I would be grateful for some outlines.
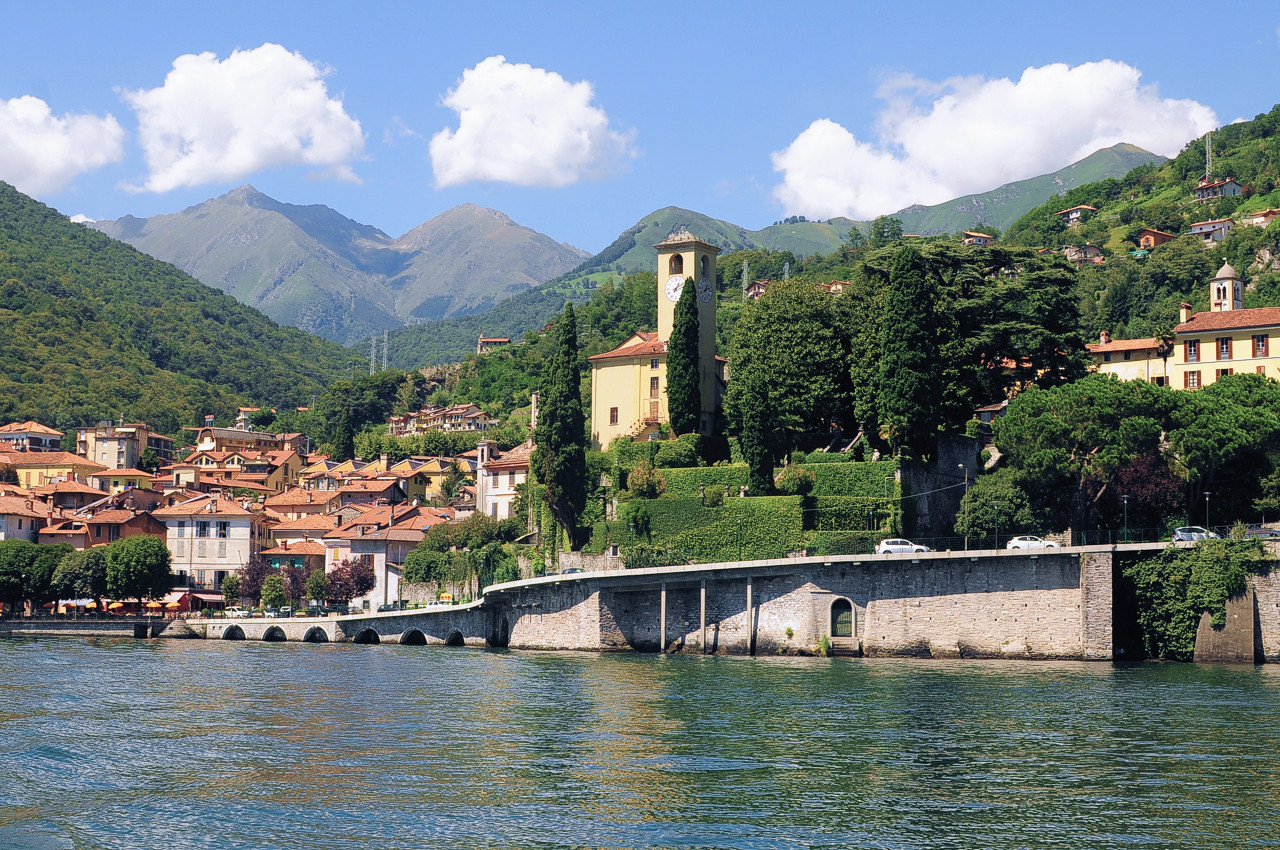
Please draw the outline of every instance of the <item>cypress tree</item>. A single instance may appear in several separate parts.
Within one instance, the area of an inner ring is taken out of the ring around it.
[[[667,344],[667,383],[668,409],[671,429],[677,435],[698,432],[702,405],[699,372],[699,319],[695,287],[690,280],[683,288],[674,312],[671,336]]]
[[[575,313],[570,303],[558,324],[556,347],[545,372],[540,390],[538,421],[534,433],[535,449],[531,458],[531,470],[543,487],[546,504],[557,522],[568,531],[572,545],[576,545],[579,518],[585,507],[587,495],[587,473],[585,457],[586,426],[581,397]]]
[[[935,296],[928,282],[924,260],[913,246],[904,246],[895,253],[891,267],[885,314],[882,326],[879,377],[878,407],[881,435],[888,440],[895,453],[906,447],[918,453],[929,453],[935,444],[941,409],[941,376],[937,322],[934,310]]]
[[[750,369],[742,378],[741,393],[739,399],[739,411],[740,425],[739,440],[744,459],[748,467],[748,491],[754,496],[768,495],[773,489],[773,471],[775,454],[773,448],[770,402],[768,382],[759,369]]]

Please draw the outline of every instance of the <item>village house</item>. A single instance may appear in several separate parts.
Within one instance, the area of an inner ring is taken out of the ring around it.
[[[495,443],[483,439],[479,445],[476,491],[476,512],[501,520],[515,516],[514,507],[519,487],[527,482],[533,448],[531,441],[524,443],[505,453],[499,452]]]
[[[0,450],[26,452],[51,452],[60,450],[63,433],[34,421],[29,420],[21,423],[10,423],[0,427]]]
[[[962,244],[972,246],[983,246],[988,244],[995,238],[991,235],[979,232],[962,231]]]
[[[760,298],[765,292],[770,281],[764,280],[755,280],[748,285],[743,294],[745,299],[756,300]]]
[[[476,351],[477,355],[484,355],[492,353],[493,351],[510,343],[510,338],[486,337],[478,337],[477,349]]]
[[[202,427],[186,426],[184,430],[194,432],[194,449],[198,452],[227,452],[248,451],[268,453],[285,450],[285,436],[266,432],[234,428],[221,428],[208,425]]]
[[[1168,356],[1172,349],[1168,349],[1162,358],[1158,340],[1150,338],[1112,341],[1110,331],[1100,331],[1099,343],[1086,344],[1086,348],[1093,357],[1095,371],[1114,374],[1122,380],[1145,380],[1163,386],[1168,384]]]
[[[50,510],[42,503],[31,498],[9,495],[0,495],[0,540],[23,540],[37,543],[39,529],[43,526]]]
[[[1138,244],[1140,249],[1148,251],[1160,245],[1164,244],[1177,238],[1178,235],[1152,228],[1142,228],[1138,233]]]
[[[1245,217],[1245,223],[1255,227],[1266,228],[1278,216],[1280,216],[1280,209],[1276,209],[1268,208],[1268,209],[1246,214]]]
[[[97,505],[87,506],[68,517],[52,518],[47,526],[39,531],[39,543],[68,543],[78,550],[108,545],[116,540],[133,536],[149,536],[164,540],[167,532],[166,525],[144,510],[114,506],[109,500]]]
[[[154,480],[153,476],[141,470],[130,468],[109,469],[90,476],[90,485],[113,494],[129,489],[144,488],[149,488],[153,486]]]
[[[437,508],[425,509],[413,509],[373,528],[364,524],[368,514],[357,521],[363,532],[350,538],[350,558],[362,560],[373,567],[376,585],[370,592],[352,601],[367,610],[399,600],[403,575],[403,565],[408,554],[421,542],[429,528],[452,521],[453,515],[450,510]]]
[[[172,555],[172,571],[201,588],[218,589],[224,577],[239,571],[250,557],[269,547],[268,522],[262,514],[220,495],[202,495],[153,510],[152,515],[166,526],[166,543]]]
[[[1238,182],[1230,178],[1222,180],[1212,181],[1206,177],[1201,179],[1193,191],[1194,198],[1199,202],[1205,203],[1216,198],[1241,195],[1243,190]]]
[[[1062,246],[1061,253],[1067,260],[1081,267],[1085,264],[1101,264],[1106,261],[1100,248],[1087,242],[1084,246],[1068,245]]]
[[[288,520],[294,520],[318,514],[325,514],[338,497],[336,492],[296,488],[267,497],[264,502],[264,508]]]
[[[90,476],[105,469],[104,465],[68,452],[57,451],[15,453],[8,456],[7,463],[16,473],[19,485],[28,489],[61,481],[72,481],[85,482]]]
[[[110,469],[138,468],[147,449],[151,450],[162,464],[173,462],[175,445],[174,439],[155,432],[145,423],[117,424],[103,422],[95,427],[82,427],[77,429],[76,454],[99,463]]]
[[[1087,204],[1085,205],[1078,205],[1062,210],[1056,213],[1064,225],[1070,228],[1078,226],[1083,220],[1084,214],[1088,212],[1097,212],[1097,208]]]
[[[109,494],[104,491],[78,481],[57,481],[55,482],[30,488],[30,492],[55,511],[75,511],[100,501]]]
[[[1190,225],[1190,233],[1202,239],[1208,245],[1222,240],[1229,232],[1234,223],[1230,218],[1197,222]]]

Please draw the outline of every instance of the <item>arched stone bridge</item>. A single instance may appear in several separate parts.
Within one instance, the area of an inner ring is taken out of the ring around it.
[[[382,644],[468,646],[505,646],[509,636],[506,620],[495,616],[495,609],[483,607],[480,601],[471,604],[401,612],[386,612],[322,618],[236,619],[190,620],[184,622],[194,636],[208,639],[306,642],[310,643],[347,642],[366,644]],[[180,636],[182,621],[175,621],[175,625],[165,636]]]

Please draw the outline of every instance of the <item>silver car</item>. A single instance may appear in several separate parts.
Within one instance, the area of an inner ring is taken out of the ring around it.
[[[1219,535],[1203,527],[1195,526],[1189,526],[1176,528],[1174,533],[1173,540],[1181,542],[1190,542],[1207,539],[1218,539]]]
[[[931,551],[927,546],[915,544],[911,541],[904,539],[884,539],[877,545],[876,554],[904,554],[928,552]]]

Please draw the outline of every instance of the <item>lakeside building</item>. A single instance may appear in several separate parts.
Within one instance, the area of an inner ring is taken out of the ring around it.
[[[661,425],[670,423],[666,392],[667,343],[673,327],[675,307],[686,284],[696,286],[699,325],[698,366],[702,402],[698,430],[703,436],[712,434],[725,386],[725,361],[715,355],[717,297],[715,289],[717,247],[681,230],[657,245],[658,320],[656,333],[637,332],[611,351],[589,357],[592,372],[591,437],[593,448],[606,448],[611,441],[621,436],[641,437],[658,432]]]
[[[97,426],[77,428],[76,454],[99,463],[109,469],[126,469],[137,468],[143,457],[144,452],[150,449],[162,463],[171,463],[174,458],[175,442],[173,438],[157,433],[144,423],[122,423],[100,422]]]
[[[48,452],[59,451],[64,433],[29,419],[29,421],[10,423],[0,427],[0,450],[24,452]]]
[[[217,589],[227,575],[238,572],[249,559],[271,545],[265,515],[219,495],[202,494],[155,510],[151,514],[166,526],[165,542],[173,556],[172,570],[174,574],[198,587]]]
[[[488,440],[481,440],[478,449],[478,463],[476,479],[476,504],[475,511],[500,520],[513,517],[518,488],[528,481],[533,444],[528,441],[504,453],[498,451],[495,443]]]

